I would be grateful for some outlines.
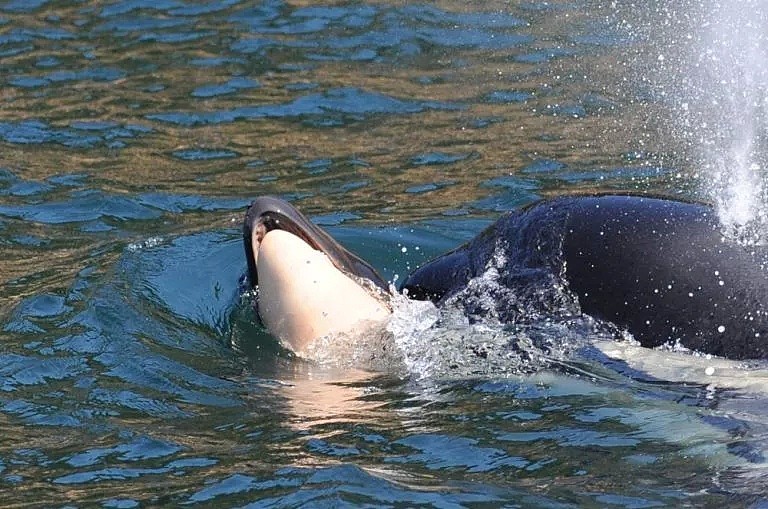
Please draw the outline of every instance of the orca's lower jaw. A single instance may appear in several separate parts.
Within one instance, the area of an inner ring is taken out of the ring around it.
[[[391,314],[388,302],[381,299],[358,281],[337,268],[323,252],[315,249],[299,237],[285,230],[276,229],[267,232],[258,246],[257,260],[258,294],[258,313],[265,327],[288,347],[301,355],[313,340],[325,336],[340,334],[353,334],[361,324],[381,322]]]

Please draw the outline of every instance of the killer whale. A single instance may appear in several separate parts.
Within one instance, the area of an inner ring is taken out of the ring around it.
[[[385,320],[391,312],[387,301],[388,285],[372,266],[340,245],[322,229],[312,223],[292,205],[275,197],[260,197],[253,201],[247,211],[243,225],[243,240],[248,270],[248,287],[258,290],[254,306],[257,314],[266,328],[286,346],[298,354],[303,353],[314,339],[335,334],[348,334],[357,329],[364,330]]]
[[[715,212],[709,205],[660,197],[636,195],[589,195],[560,197],[542,201],[508,213],[469,242],[421,266],[408,276],[401,287],[411,298],[429,300],[441,305],[450,300],[460,301],[469,314],[490,314],[504,323],[521,319],[520,298],[538,301],[544,314],[554,309],[567,313],[583,313],[608,322],[630,333],[642,346],[653,347],[676,342],[694,351],[735,359],[767,359],[768,353],[768,249],[763,246],[743,246],[725,237]],[[496,270],[493,306],[479,305],[467,288],[490,269]]]

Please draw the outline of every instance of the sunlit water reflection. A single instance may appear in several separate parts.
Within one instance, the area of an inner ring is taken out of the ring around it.
[[[397,369],[375,373],[341,363],[322,365],[295,359],[257,325],[237,283],[244,269],[239,226],[244,207],[256,195],[275,194],[292,200],[340,241],[368,259],[390,280],[401,279],[419,263],[472,237],[504,210],[562,192],[617,189],[708,196],[698,184],[700,159],[691,157],[690,139],[668,135],[678,110],[639,75],[664,41],[666,10],[637,9],[635,25],[622,24],[623,7],[591,3],[367,3],[120,1],[111,4],[8,1],[0,5],[0,63],[3,80],[0,127],[0,271],[2,306],[0,365],[0,486],[5,504],[125,507],[172,505],[280,507],[325,506],[546,507],[607,506],[640,507],[766,504],[766,395],[670,378],[658,380],[589,346],[590,324],[539,323],[524,331],[464,322],[459,315],[406,306],[390,331],[401,354]],[[566,339],[561,350],[531,348],[523,339]],[[760,365],[742,369],[759,378]]]

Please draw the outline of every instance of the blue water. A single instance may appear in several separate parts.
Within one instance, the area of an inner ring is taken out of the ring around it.
[[[596,190],[629,190],[699,197],[696,172],[680,143],[656,132],[666,108],[622,63],[651,45],[601,2],[361,3],[123,0],[110,3],[13,0],[0,3],[0,374],[0,490],[4,506],[132,508],[150,506],[250,507],[765,507],[768,503],[766,396],[664,381],[583,357],[543,369],[494,371],[449,378],[420,373],[392,374],[319,366],[297,359],[259,327],[237,285],[245,269],[239,229],[245,207],[255,195],[274,194],[292,201],[342,242],[372,262],[389,279],[401,278],[420,263],[472,237],[502,212],[546,196]],[[636,22],[652,28],[663,10],[637,7]]]

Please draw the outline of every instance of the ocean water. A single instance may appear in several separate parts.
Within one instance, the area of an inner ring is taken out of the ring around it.
[[[708,4],[668,1],[646,6],[599,2],[334,2],[130,0],[110,1],[11,0],[0,3],[0,473],[0,496],[4,507],[621,507],[768,507],[768,402],[764,364],[726,364],[690,355],[622,349],[635,363],[613,361],[579,325],[542,322],[522,332],[445,316],[405,302],[398,310],[396,325],[402,361],[396,369],[375,370],[346,356],[324,364],[298,359],[260,328],[238,283],[245,269],[240,227],[246,204],[260,194],[288,199],[395,282],[420,263],[471,238],[504,211],[545,197],[574,192],[631,191],[695,198],[733,195],[713,187],[701,161],[719,137],[700,150],[674,101],[659,76],[684,77],[691,69],[659,63],[670,32],[711,42],[711,29],[696,17]],[[756,101],[750,116],[752,165],[765,160],[765,108]],[[696,122],[719,123],[732,109],[698,106]],[[565,345],[556,355],[534,348],[531,337]],[[756,26],[765,21],[765,3],[751,1]],[[754,95],[765,94],[764,74],[757,74]],[[663,376],[647,373],[656,363],[670,368]]]

